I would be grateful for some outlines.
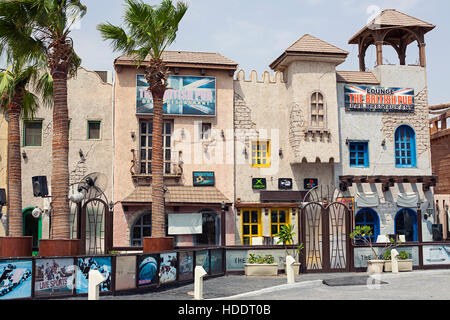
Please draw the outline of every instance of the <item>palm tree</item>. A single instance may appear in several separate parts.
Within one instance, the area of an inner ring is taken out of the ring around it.
[[[150,62],[145,67],[145,75],[153,100],[153,111],[152,162],[152,237],[162,238],[166,236],[165,224],[163,166],[163,140],[162,136],[163,124],[163,100],[166,89],[169,72],[162,58],[163,51],[175,41],[179,24],[187,10],[187,4],[178,1],[175,7],[171,0],[163,0],[159,6],[152,6],[140,0],[126,0],[126,9],[124,19],[124,24],[127,30],[109,23],[100,24],[97,28],[101,33],[104,40],[110,40],[114,51],[120,51],[131,56],[135,59],[138,68],[142,65],[146,58],[150,57]]]
[[[44,105],[50,105],[52,100],[52,91],[51,78],[48,73],[39,72],[38,64],[27,65],[22,59],[16,60],[9,58],[7,60],[13,64],[7,69],[0,69],[0,110],[6,113],[8,120],[8,203],[9,235],[13,237],[23,237],[22,216],[22,188],[21,165],[20,121],[21,117],[28,119],[32,118],[39,105],[39,99],[33,92],[42,97],[42,101]]]
[[[9,39],[20,56],[28,56],[39,52],[45,55],[47,64],[53,81],[54,102],[53,107],[52,172],[51,182],[52,198],[52,222],[51,239],[70,239],[69,214],[69,176],[68,153],[69,149],[68,136],[67,78],[75,74],[82,61],[75,53],[72,40],[69,36],[73,24],[85,15],[87,8],[78,0],[8,0],[0,2],[0,39]],[[30,33],[21,32],[25,25],[26,30],[31,29]]]

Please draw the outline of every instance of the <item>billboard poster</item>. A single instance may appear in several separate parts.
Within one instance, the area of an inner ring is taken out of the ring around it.
[[[117,291],[123,290],[136,289],[136,256],[116,256],[116,278],[115,287]]]
[[[215,184],[215,176],[214,172],[193,172],[193,185],[196,186],[214,186]]]
[[[47,297],[55,295],[61,296],[65,294],[70,295],[73,293],[75,276],[74,278],[74,263],[73,259],[36,259],[35,288],[35,296],[40,297]]]
[[[194,257],[194,253],[192,252],[180,252],[179,255],[179,279],[180,281],[187,280],[192,280],[194,275],[193,272]]]
[[[175,253],[167,253],[165,254],[161,254],[160,257],[161,261],[160,266],[160,283],[165,283],[175,281],[177,280],[177,254]]]
[[[138,266],[138,286],[158,284],[158,268],[159,254],[153,254],[151,255],[144,255],[138,257],[139,261]]]
[[[346,111],[375,112],[385,112],[414,113],[415,109],[414,105],[415,101],[414,94],[414,89],[406,88],[389,88],[369,86],[358,86],[346,85],[344,89],[345,101],[345,107]]]
[[[105,277],[106,281],[100,284],[100,292],[107,292],[111,290],[111,257],[89,257],[85,258],[77,258],[76,283],[76,293],[79,294],[88,293],[88,279],[89,271],[93,270],[97,270]]]
[[[222,250],[218,249],[216,250],[211,250],[211,273],[214,274],[222,273],[223,271],[223,261]]]
[[[209,255],[209,251],[207,250],[203,250],[201,251],[197,251],[196,254],[196,266],[202,266],[207,273],[209,273],[210,266]]]
[[[168,88],[165,93],[164,98],[164,103],[163,107],[165,115],[196,116],[216,116],[216,77],[184,76],[173,75],[168,77]],[[136,114],[153,114],[153,101],[151,93],[148,89],[148,85],[144,75],[137,75]]]
[[[10,261],[0,261],[0,300],[16,299],[20,299],[27,298],[31,297],[32,281],[32,260],[12,260]]]
[[[450,265],[450,245],[436,245],[434,246],[424,246],[423,249],[423,254],[424,258],[423,261],[424,265]]]

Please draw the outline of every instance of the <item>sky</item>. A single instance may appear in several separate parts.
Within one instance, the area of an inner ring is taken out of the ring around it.
[[[430,105],[450,103],[450,64],[448,59],[450,50],[450,20],[447,15],[450,10],[450,1],[445,0],[283,0],[185,0],[190,7],[180,24],[176,40],[167,50],[173,50],[203,52],[217,52],[239,64],[238,69],[243,69],[247,75],[254,69],[261,75],[265,70],[270,71],[269,64],[282,54],[288,47],[305,34],[310,34],[349,52],[348,60],[339,66],[338,70],[358,70],[357,45],[349,45],[348,40],[384,9],[395,9],[436,25],[436,28],[426,35],[427,73]],[[108,21],[116,25],[121,25],[123,16],[124,0],[81,0],[88,8],[87,14],[75,27],[71,34],[77,54],[83,59],[82,66],[92,70],[113,70],[113,61],[121,53],[112,51],[109,43],[102,40],[96,26],[100,23]],[[417,45],[413,42],[407,52],[407,64],[417,64],[419,57]],[[391,47],[384,47],[385,63],[399,64]],[[371,69],[375,64],[377,57],[373,46],[367,51],[366,66]],[[145,0],[150,4],[158,4],[159,0]]]

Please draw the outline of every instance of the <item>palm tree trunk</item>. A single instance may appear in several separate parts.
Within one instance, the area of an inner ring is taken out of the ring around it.
[[[152,92],[153,100],[153,124],[152,147],[152,186],[151,184],[152,192],[152,236],[158,238],[162,238],[166,236],[164,198],[164,170],[163,147],[163,100],[164,92]]]
[[[22,190],[21,167],[21,159],[20,130],[21,100],[23,99],[16,99],[16,101],[20,100],[20,102],[13,102],[8,105],[8,115],[9,119],[8,128],[8,199],[9,236],[14,237],[23,237],[22,202]]]
[[[70,239],[70,233],[69,216],[70,212],[68,196],[69,194],[69,171],[68,154],[69,150],[68,133],[68,116],[67,93],[67,72],[56,71],[52,72],[54,95],[53,122],[52,159],[52,174],[51,183],[52,205],[52,215],[51,238],[57,240],[61,240]]]

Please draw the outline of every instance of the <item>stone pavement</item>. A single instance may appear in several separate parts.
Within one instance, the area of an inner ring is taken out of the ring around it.
[[[203,289],[204,299],[255,300],[377,300],[450,300],[450,270],[431,270],[429,271],[417,271],[397,274],[385,273],[378,277],[371,277],[370,282],[366,283],[367,274],[361,273],[315,274],[306,274],[298,276],[294,285],[286,285],[286,276],[283,274],[276,277],[247,277],[243,275],[229,275],[205,280]],[[182,286],[169,288],[161,288],[156,291],[143,291],[113,296],[101,296],[99,300],[193,300],[194,283],[190,283]],[[329,280],[335,279],[329,283],[335,283],[340,286],[331,286],[323,284],[321,280]],[[63,300],[87,300],[87,297],[71,297]],[[349,283],[351,285],[341,286],[347,282],[348,277],[353,277]],[[379,280],[385,283],[380,285]]]

